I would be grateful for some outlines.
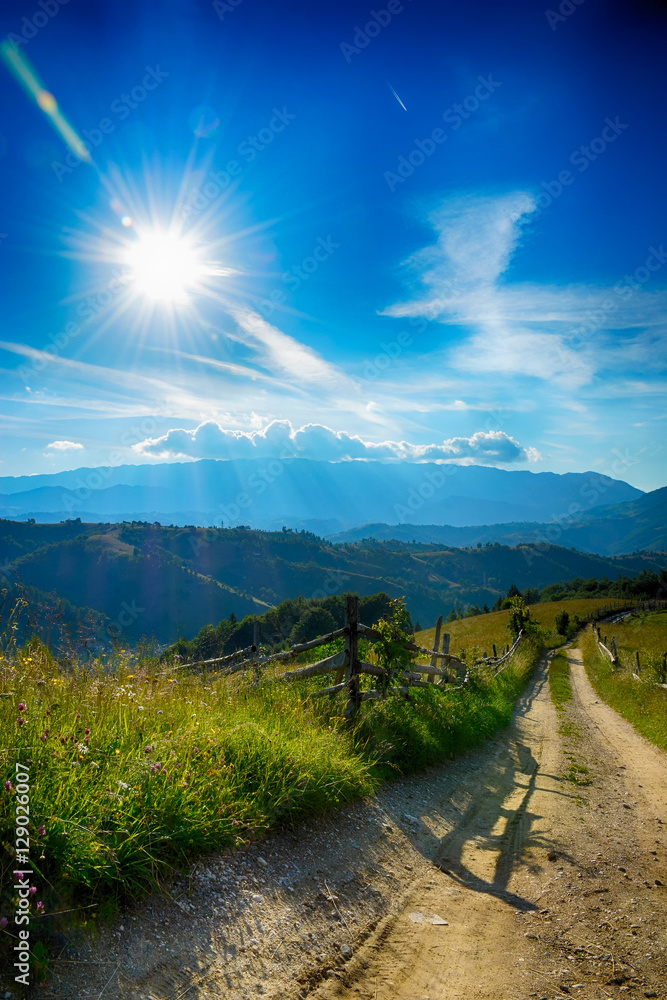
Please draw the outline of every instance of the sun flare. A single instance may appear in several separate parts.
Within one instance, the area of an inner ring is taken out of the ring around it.
[[[173,304],[188,302],[189,294],[201,285],[208,271],[191,242],[181,235],[164,231],[155,230],[138,234],[137,240],[132,242],[126,251],[125,260],[129,267],[137,294],[152,301]]]

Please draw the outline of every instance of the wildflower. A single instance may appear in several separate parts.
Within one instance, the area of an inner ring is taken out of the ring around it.
[[[44,904],[42,901],[38,901],[36,905],[37,907],[37,912],[41,914],[44,912]]]
[[[8,924],[9,923],[8,918],[3,916],[0,920],[0,929],[4,929]]]
[[[128,784],[120,780],[118,780],[118,786],[123,790],[127,790],[129,786],[128,785]]]
[[[81,718],[81,713],[77,713],[76,718],[79,719]]]
[[[77,751],[78,749],[81,754],[83,754],[87,753],[89,749],[85,744],[81,743],[77,743],[76,745]]]
[[[43,735],[40,738],[40,739],[44,744],[47,740],[47,738],[45,734],[41,734]]]
[[[186,788],[188,787],[188,783],[187,781],[183,781],[182,784],[182,786]]]
[[[153,749],[152,746],[147,746],[143,749],[146,754],[150,754],[151,753]]]
[[[26,709],[26,704],[22,701],[21,701],[18,706],[19,712],[24,712]]]
[[[6,780],[5,785],[5,789],[7,792],[11,792],[13,790],[13,786],[11,781],[10,780]]]
[[[36,893],[37,892],[37,888],[35,886],[31,886],[29,889],[29,894],[32,895]]]
[[[89,728],[85,728],[85,734],[88,735],[90,734],[91,730]]]
[[[158,710],[157,714],[162,716],[163,712],[162,710]]]
[[[49,716],[51,715],[51,710],[49,709],[46,710],[46,715]]]
[[[95,761],[92,761],[91,764],[92,767],[99,768],[99,763]]]
[[[240,826],[240,822],[235,818],[233,818],[232,821],[232,825],[236,827],[238,827]]]
[[[40,836],[44,836],[46,832],[46,828],[45,824],[42,824],[38,829],[38,833]]]

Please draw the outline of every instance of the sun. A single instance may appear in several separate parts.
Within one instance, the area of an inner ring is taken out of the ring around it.
[[[201,286],[208,272],[206,264],[201,260],[195,246],[184,236],[177,233],[157,229],[138,233],[137,238],[131,242],[124,253],[124,261],[129,268],[135,292],[139,296],[157,303],[182,304],[189,302],[189,295]]]

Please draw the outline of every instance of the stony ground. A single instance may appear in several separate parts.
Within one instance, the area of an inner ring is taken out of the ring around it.
[[[394,783],[371,801],[358,804],[335,816],[270,838],[245,854],[204,859],[164,897],[154,897],[126,913],[96,941],[65,945],[47,985],[34,993],[38,1000],[150,1000],[210,1000],[261,997],[381,1000],[430,1000],[581,997],[587,999],[667,996],[667,758],[596,698],[575,650],[569,651],[574,698],[559,716],[550,700],[545,662],[518,706],[512,727],[480,750],[415,778]]]

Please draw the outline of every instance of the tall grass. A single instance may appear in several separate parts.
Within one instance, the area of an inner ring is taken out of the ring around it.
[[[0,661],[0,837],[8,849],[4,854],[0,914],[11,920],[16,902],[12,891],[15,763],[19,761],[29,769],[31,789],[30,861],[46,917],[33,913],[34,920],[50,921],[49,913],[95,904],[102,912],[159,885],[171,871],[186,869],[201,852],[242,846],[280,824],[371,794],[386,777],[431,765],[479,743],[509,722],[516,697],[524,686],[540,650],[527,644],[513,664],[497,678],[481,676],[469,689],[448,693],[418,688],[408,702],[396,696],[382,703],[365,703],[357,726],[351,730],[340,717],[344,699],[308,701],[304,696],[320,679],[302,684],[277,683],[270,675],[259,683],[204,674],[191,675],[119,655],[111,666],[98,662],[63,670],[41,646]]]
[[[650,740],[667,752],[667,690],[654,684],[638,682],[632,675],[632,668],[614,668],[607,657],[600,653],[595,636],[588,630],[581,640],[584,664],[590,680],[599,696],[633,725],[641,735]]]

